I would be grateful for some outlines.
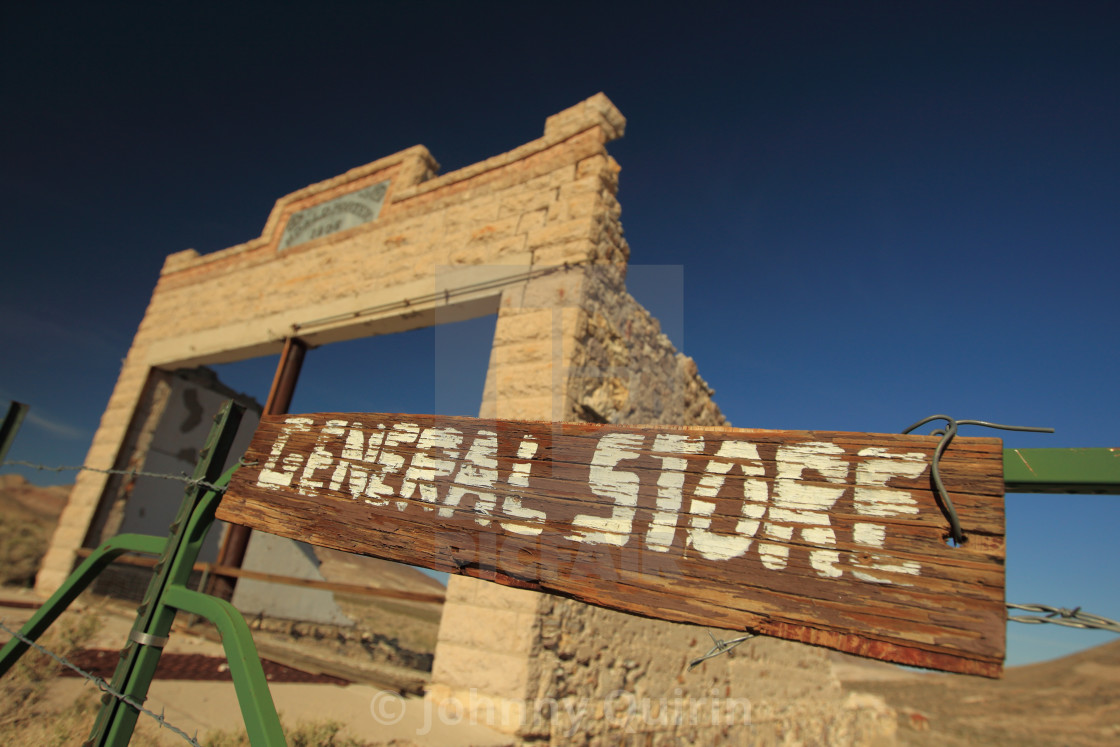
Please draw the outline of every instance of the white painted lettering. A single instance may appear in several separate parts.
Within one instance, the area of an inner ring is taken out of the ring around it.
[[[818,545],[836,545],[836,539],[828,513],[846,489],[849,466],[842,458],[843,447],[827,442],[807,442],[799,444],[781,446],[776,455],[777,467],[773,501],[764,526],[764,536],[777,542],[760,542],[759,551],[764,567],[775,570],[787,568],[790,548],[788,544],[777,544],[792,542],[795,530],[805,542],[818,546],[809,552],[809,563],[820,576],[839,577],[844,572],[838,566],[840,552],[822,548]],[[805,470],[815,470],[824,481],[839,485],[835,487],[807,484],[802,480]]]
[[[377,460],[380,469],[371,469],[366,489],[366,503],[377,506],[387,505],[395,490],[384,481],[389,475],[399,472],[404,465],[405,459],[391,450],[395,447],[415,442],[419,434],[419,426],[415,424],[400,423],[393,426],[386,435]],[[385,428],[382,424],[378,428]]]
[[[507,495],[502,504],[503,513],[519,521],[500,521],[502,528],[513,533],[531,536],[540,535],[547,517],[543,511],[524,508],[521,495]],[[538,446],[533,436],[527,434],[518,447],[517,458],[522,461],[513,463],[511,472],[506,480],[510,486],[517,488],[528,488],[532,464],[530,461],[537,452]]]
[[[890,486],[893,479],[915,480],[928,470],[928,458],[923,452],[897,452],[884,447],[862,448],[852,470],[842,445],[825,441],[777,445],[771,483],[755,442],[723,440],[713,454],[705,456],[705,437],[685,430],[655,434],[643,468],[660,463],[650,524],[636,540],[655,553],[681,552],[713,562],[742,557],[755,546],[763,569],[787,570],[792,547],[807,544],[808,564],[819,577],[838,578],[844,574],[831,514],[852,479],[852,503],[859,520],[850,523],[855,552],[843,555],[851,575],[861,581],[905,586],[904,578],[920,575],[920,563],[884,553],[890,522],[917,515],[920,503],[910,491]],[[336,419],[324,421],[310,450],[305,436],[292,448],[292,437],[313,431],[314,418],[285,418],[255,484],[270,491],[286,488],[310,497],[329,490],[380,507],[392,502],[400,512],[416,505],[445,519],[466,515],[482,526],[496,525],[504,531],[523,536],[540,536],[548,522],[545,510],[525,505],[539,444],[533,435],[524,434],[504,478],[499,469],[499,435],[495,430],[478,430],[466,449],[462,430],[411,423],[365,425]],[[622,547],[631,541],[642,479],[652,494],[652,472],[621,468],[624,462],[641,458],[646,436],[638,433],[608,433],[599,438],[588,466],[587,487],[604,502],[598,513],[577,513],[565,538],[578,543]],[[702,462],[705,466],[691,492],[686,523],[681,520],[687,476]]]
[[[299,479],[298,486],[298,491],[302,496],[315,495],[323,486],[323,482],[312,479],[315,472],[330,467],[336,458],[325,446],[333,440],[344,435],[347,421],[343,420],[328,420],[319,435]]]
[[[361,423],[352,423],[347,433],[346,441],[336,468],[332,476],[329,488],[334,491],[338,491],[349,473],[348,491],[355,499],[361,496],[366,490],[369,472],[367,468],[356,466],[355,462],[374,464],[384,438],[384,426],[378,426],[379,430],[372,431],[368,436],[368,442]]]
[[[712,560],[725,560],[742,555],[749,549],[767,507],[768,493],[766,483],[758,478],[764,475],[764,467],[759,458],[757,447],[751,443],[739,441],[725,441],[709,463],[694,492],[689,511],[691,515],[688,542],[702,557]],[[717,504],[700,498],[716,498],[735,463],[723,459],[739,460],[741,472],[747,477],[743,480],[743,499],[740,518],[733,534],[721,534],[711,530],[711,519]]]
[[[437,477],[451,476],[461,453],[459,447],[463,439],[462,433],[455,428],[431,427],[424,430],[417,439],[415,453],[402,482],[400,498],[409,499],[419,488],[419,496],[422,501],[433,504],[437,502],[437,489],[434,482]],[[443,452],[449,459],[436,458],[432,452],[437,449]],[[399,510],[404,510],[408,504],[399,500],[396,504]],[[424,506],[425,511],[435,510],[430,507]]]
[[[497,463],[498,440],[495,431],[479,431],[454,478],[454,484],[449,488],[444,507],[439,510],[439,516],[447,518],[452,516],[466,495],[475,495],[476,521],[481,525],[488,526],[496,504],[496,497],[492,491],[498,478]]]
[[[918,505],[910,492],[886,487],[892,477],[918,478],[926,471],[927,463],[925,455],[921,452],[891,453],[887,448],[869,447],[859,452],[860,457],[871,457],[857,466],[854,499],[856,512],[861,515],[883,518],[918,514]],[[901,560],[872,552],[867,558],[852,557],[853,575],[864,582],[904,584],[896,579],[882,574],[920,575],[920,565],[917,561]],[[886,529],[883,525],[859,522],[853,525],[854,543],[871,548],[885,547]]]
[[[275,441],[270,452],[270,456],[258,475],[257,485],[271,489],[290,486],[295,472],[303,463],[303,457],[293,452],[283,459],[283,466],[277,471],[277,466],[281,462],[280,458],[293,433],[309,432],[314,422],[312,418],[298,417],[292,417],[285,420]]]
[[[619,462],[640,457],[640,453],[630,450],[639,448],[644,440],[644,435],[627,433],[610,433],[600,439],[591,462],[589,477],[591,491],[601,497],[611,499],[614,504],[611,515],[607,517],[579,514],[573,520],[574,534],[567,536],[572,540],[594,544],[601,543],[622,546],[629,541],[639,490],[639,479],[636,473],[614,469]]]
[[[666,455],[673,454],[703,454],[704,441],[701,436],[674,433],[656,435],[651,451],[662,460],[662,471],[657,483],[658,487],[657,510],[654,515],[646,536],[646,546],[655,551],[667,552],[674,543],[682,500],[687,460],[681,457]]]

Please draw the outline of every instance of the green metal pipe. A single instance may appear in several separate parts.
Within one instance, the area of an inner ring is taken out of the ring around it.
[[[0,463],[4,460],[10,447],[29,408],[26,404],[12,401],[4,418],[0,425]]]
[[[150,582],[127,642],[110,684],[114,690],[139,703],[144,703],[162,651],[162,645],[150,642],[168,637],[176,613],[163,599],[168,587],[185,584],[200,547],[205,530],[212,522],[212,512],[207,520],[200,518],[217,499],[217,491],[203,488],[202,483],[212,484],[222,476],[222,466],[232,446],[245,407],[227,400],[215,419],[192,476],[198,482],[188,487],[174,522],[163,553]],[[93,747],[125,747],[130,741],[139,711],[112,697],[104,702],[87,743]]]
[[[286,744],[282,728],[250,630],[242,615],[227,601],[187,589],[180,585],[172,585],[164,591],[163,601],[170,607],[202,616],[213,624],[219,631],[250,743],[254,747],[278,747]]]
[[[1005,493],[1111,494],[1120,496],[1120,448],[1037,448],[1033,449],[1004,449],[1004,473]]]
[[[166,538],[135,534],[120,534],[105,542],[87,557],[59,588],[36,612],[19,631],[21,635],[33,641],[37,640],[48,628],[112,561],[121,555],[130,552],[159,555],[164,552],[167,542]],[[4,674],[28,648],[28,644],[13,636],[0,652],[0,675]]]

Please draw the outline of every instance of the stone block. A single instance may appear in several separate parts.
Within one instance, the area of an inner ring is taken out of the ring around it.
[[[483,582],[472,577],[453,573],[448,575],[445,594],[445,604],[468,605],[474,605],[478,588]]]
[[[488,695],[519,700],[524,698],[527,690],[529,677],[529,665],[527,657],[523,653],[512,654],[496,653],[492,651],[482,651],[470,646],[440,642],[433,664],[432,682],[441,684],[449,688],[467,690],[474,689]]]
[[[535,605],[527,612],[495,608],[478,599],[473,605],[455,603],[445,604],[440,627],[446,625],[446,632],[440,639],[462,646],[495,653],[528,655],[535,644]]]
[[[539,210],[546,210],[556,200],[556,189],[550,185],[548,178],[542,178],[538,187],[533,189],[521,188],[512,188],[505,190],[497,196],[499,203],[498,217],[519,216],[523,214]]]
[[[548,117],[545,127],[545,139],[550,140],[563,139],[588,128],[598,126],[603,130],[605,137],[609,140],[617,139],[624,134],[626,119],[602,92],[594,96],[568,109]]]
[[[537,397],[548,395],[554,386],[560,382],[556,380],[559,376],[559,367],[549,363],[505,366],[492,373],[496,381],[494,393],[496,397]]]
[[[581,179],[588,176],[597,175],[606,171],[610,168],[610,163],[606,154],[598,154],[580,161],[577,165],[576,172],[576,178]]]
[[[507,734],[521,733],[525,724],[531,719],[532,715],[527,712],[527,703],[520,699],[504,698],[481,692],[476,688],[458,689],[435,683],[429,685],[425,694],[425,699],[440,712],[451,714],[460,714],[472,724],[479,724]]]
[[[567,398],[558,393],[525,397],[508,397],[495,395],[487,404],[489,409],[482,416],[507,419],[524,420],[559,421],[571,419],[571,412]]]
[[[590,195],[600,195],[604,190],[603,176],[597,172],[577,179],[560,187],[557,196],[557,201],[562,203],[575,198]]]
[[[472,243],[484,243],[503,239],[513,235],[518,227],[519,216],[508,216],[501,218],[495,218],[471,222],[467,228]]]
[[[518,218],[518,223],[516,232],[520,234],[527,234],[532,231],[543,228],[547,220],[548,214],[548,207],[541,207],[541,208],[522,213]]]
[[[531,341],[552,339],[554,309],[527,308],[501,308],[495,330],[494,347]]]
[[[534,264],[544,266],[558,266],[566,264],[574,264],[596,259],[595,246],[586,239],[576,239],[568,241],[551,244],[547,246],[530,247],[534,252]]]
[[[542,596],[537,592],[509,587],[478,579],[467,579],[476,584],[474,603],[477,607],[536,614],[539,608]]]
[[[470,240],[464,245],[456,245],[449,241],[448,243],[450,250],[447,256],[447,263],[455,265],[472,265],[499,264],[504,260],[519,255],[524,251],[527,237],[523,234],[497,239]]]
[[[603,201],[599,192],[577,195],[557,202],[553,206],[548,217],[549,222],[562,222],[579,219],[586,219],[602,212]]]
[[[575,220],[559,221],[529,232],[527,249],[537,249],[575,241],[589,241],[593,236],[593,223],[585,218]]]
[[[65,582],[69,575],[74,556],[71,552],[64,557],[57,554],[53,556],[49,551],[43,560],[35,581],[35,589],[38,595],[45,599]]]
[[[555,347],[551,340],[537,340],[509,344],[493,347],[490,359],[490,367],[494,369],[506,366],[557,362],[559,352]]]
[[[184,269],[193,265],[200,255],[195,249],[187,249],[182,251],[168,255],[165,259],[161,274],[169,274]]]

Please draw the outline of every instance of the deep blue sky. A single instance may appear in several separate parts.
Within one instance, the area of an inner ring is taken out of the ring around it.
[[[710,4],[488,3],[141,4],[108,10],[95,4],[14,4],[0,12],[0,279],[0,399],[30,402],[32,413],[10,457],[54,464],[81,463],[166,254],[192,247],[205,254],[258,236],[274,201],[286,193],[417,143],[426,144],[448,172],[539,137],[545,117],[603,90],[629,119],[626,137],[609,148],[622,166],[620,196],[639,298],[661,317],[678,347],[695,358],[733,425],[892,432],[932,412],[1059,429],[1055,436],[1007,435],[1011,446],[1117,446],[1120,299],[1120,7],[1111,2],[943,2]],[[1120,520],[1120,497],[1008,497],[1008,599],[1072,606],[1120,619],[1114,535]],[[479,320],[461,330],[414,333],[312,352],[294,409],[475,412],[484,358],[470,365],[461,387],[440,363],[453,345],[484,341],[493,321]],[[1010,627],[1010,663],[1048,657],[1110,640],[1107,634],[1015,625]],[[273,361],[228,366],[222,376],[264,399]],[[415,363],[407,371],[387,371],[376,363],[402,354]],[[339,379],[334,361],[357,362],[361,379]]]

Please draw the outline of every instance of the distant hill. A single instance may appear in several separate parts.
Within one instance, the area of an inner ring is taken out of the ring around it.
[[[72,485],[41,487],[34,485],[18,474],[0,474],[0,511],[5,513],[17,505],[37,516],[56,519],[66,504]]]
[[[444,585],[419,570],[399,563],[317,547],[315,552],[321,563],[320,570],[324,577],[335,582],[429,594],[442,594],[445,590]]]
[[[59,516],[67,501],[71,486],[38,487],[32,484],[19,474],[0,475],[0,585],[28,586],[32,584],[41,559],[46,550]]]
[[[35,571],[61,513],[67,502],[72,486],[37,487],[18,474],[0,474],[0,565],[0,583],[25,585],[33,579]],[[443,594],[444,586],[419,570],[400,564],[316,547],[316,552],[322,563],[321,569],[327,579],[338,582],[432,594]]]
[[[879,694],[900,713],[899,744],[936,746],[975,745],[1120,745],[1120,639],[1057,660],[1008,668],[1000,681],[957,675],[911,672],[872,661],[866,666],[847,661],[839,667],[847,690]]]

